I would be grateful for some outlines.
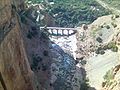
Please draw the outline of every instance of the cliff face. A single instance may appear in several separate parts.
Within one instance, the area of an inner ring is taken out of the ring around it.
[[[102,84],[104,90],[120,90],[120,63],[117,64],[119,65],[117,65],[108,71],[105,76],[107,76],[104,78],[104,82]],[[119,42],[120,38],[120,34],[118,33],[115,37],[115,39],[114,39],[118,47],[118,51],[119,57],[120,55],[120,43],[119,45],[120,41]],[[120,61],[120,57],[119,58]]]
[[[23,40],[21,36],[20,25],[18,21],[18,17],[16,13],[18,10],[18,12],[24,7],[22,3],[21,5],[22,0],[0,0],[0,90],[33,90],[32,78],[32,74],[29,66],[27,57],[25,51],[23,43]]]
[[[119,59],[120,53],[119,43],[120,37],[120,27],[119,20],[120,20],[119,16],[109,15],[110,16],[106,16],[100,17],[91,24],[87,26],[85,25],[79,30],[76,36],[77,38],[77,43],[76,60],[78,60],[79,61],[81,65],[85,65],[86,74],[89,79],[89,84],[97,90],[120,90],[120,84],[119,86],[120,80],[119,76],[120,74],[120,57]]]

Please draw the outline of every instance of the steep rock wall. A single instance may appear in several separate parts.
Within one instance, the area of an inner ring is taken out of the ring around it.
[[[22,1],[20,0],[14,0],[16,1],[10,0],[0,0],[0,90],[34,90],[32,82],[32,73],[29,66],[28,61],[24,48],[23,41],[21,35],[20,26],[18,20],[18,15],[17,17],[16,13],[18,10],[19,12],[21,7],[24,4],[20,5]],[[15,10],[13,10],[14,6],[18,6],[16,8],[17,11],[15,13]]]

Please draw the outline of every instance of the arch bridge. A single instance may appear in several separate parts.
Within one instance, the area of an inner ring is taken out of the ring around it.
[[[78,28],[69,28],[55,27],[40,27],[40,30],[44,30],[48,32],[50,35],[55,36],[70,36],[75,34],[76,33],[77,33]]]

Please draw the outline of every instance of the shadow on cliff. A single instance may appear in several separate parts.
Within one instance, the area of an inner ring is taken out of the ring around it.
[[[57,78],[52,84],[52,85],[54,89],[55,90],[73,90],[73,87],[76,90],[97,90],[93,87],[90,87],[89,85],[89,81],[86,77],[86,72],[84,68],[83,69],[82,65],[80,66],[76,66],[80,63],[79,62],[75,60],[71,54],[71,52],[68,52],[67,50],[67,52],[64,50],[58,45],[53,42],[51,42],[51,47],[50,47],[52,54],[52,58],[56,59],[54,60],[53,61],[55,66],[55,63],[57,67],[55,67],[53,68],[57,70],[56,71],[54,70],[53,72],[58,72],[60,73],[55,73],[55,74]]]
[[[73,90],[74,87],[75,89],[76,90],[95,90],[95,89],[89,86],[88,81],[86,77],[86,73],[85,69],[81,66],[80,67],[76,66],[79,63],[77,62],[76,62],[71,54],[71,52],[67,52],[63,50],[60,46],[51,41],[50,40],[47,35],[43,32],[40,32],[39,27],[34,23],[30,20],[26,20],[23,18],[22,18],[25,24],[22,25],[22,35],[24,40],[24,44],[26,49],[27,56],[31,67],[31,69],[34,73],[34,82],[36,89],[37,90],[45,90],[43,89],[50,90]]]
[[[30,21],[27,21],[26,24],[22,24],[22,36],[24,40],[24,44],[26,51],[29,62],[31,69],[31,70],[33,73],[33,79],[34,85],[36,89],[34,90],[44,90],[44,89],[48,90],[52,90],[52,88],[50,84],[50,79],[51,75],[50,71],[50,67],[52,59],[50,53],[51,53],[49,47],[49,39],[46,35],[45,33],[39,31],[39,27],[35,25],[35,24]]]
[[[95,90],[94,88],[89,86],[89,80],[87,80],[86,76],[86,72],[84,68],[81,66],[82,67],[75,66],[80,62],[76,62],[71,54],[71,52],[65,51],[58,45],[51,41],[50,40],[46,35],[46,34],[42,32],[40,34],[39,29],[39,27],[32,25],[24,26],[23,24],[24,28],[22,31],[24,40],[25,47],[26,49],[27,57],[28,57],[31,68],[31,69],[34,73],[34,83],[37,90],[44,90],[42,89],[46,88],[46,90],[73,90],[73,88],[77,88],[76,90],[80,89],[81,90]],[[54,67],[50,66],[53,65],[51,64],[56,65],[56,67],[52,66]],[[52,72],[51,70],[52,67]]]

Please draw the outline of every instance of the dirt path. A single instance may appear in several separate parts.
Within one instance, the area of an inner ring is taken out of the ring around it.
[[[99,4],[105,8],[110,10],[114,13],[120,13],[120,9],[119,11],[118,9],[113,7],[109,5],[103,1],[99,0],[96,0]]]
[[[89,82],[90,86],[95,87],[96,90],[101,90],[101,85],[103,80],[103,76],[105,75],[107,71],[111,69],[111,68],[115,66],[119,63],[118,59],[119,57],[118,53],[110,51],[105,51],[107,52],[103,55],[100,55],[94,56],[87,60],[88,61],[86,65],[87,77],[89,78]]]

